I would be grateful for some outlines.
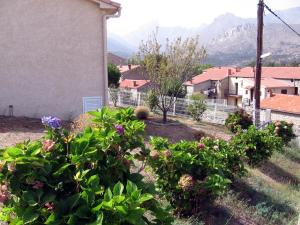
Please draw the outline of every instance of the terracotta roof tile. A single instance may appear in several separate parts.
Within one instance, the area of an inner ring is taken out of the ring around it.
[[[148,80],[133,80],[125,79],[120,82],[120,88],[138,89],[151,82]]]
[[[228,77],[229,74],[234,74],[235,72],[235,68],[231,67],[214,67],[216,68],[211,68],[204,71],[205,72],[201,74],[194,77],[193,78],[191,81],[188,81],[183,84],[187,85],[192,85],[197,84],[211,80],[222,80],[227,77]]]
[[[291,79],[300,79],[300,67],[263,67],[262,70],[262,77],[268,78],[272,78]],[[240,69],[240,71],[233,74],[232,76],[243,77],[254,77],[255,71],[253,68],[254,67],[247,67]]]
[[[271,96],[273,97],[267,98],[261,101],[261,108],[264,109],[270,109],[276,111],[289,113],[296,114],[300,115],[300,96],[294,95],[274,94]]]
[[[129,67],[131,66],[128,65],[122,65],[117,67],[119,68],[121,74],[124,73],[129,72],[127,71],[133,70],[140,67],[139,65],[133,65],[132,64],[130,69]]]

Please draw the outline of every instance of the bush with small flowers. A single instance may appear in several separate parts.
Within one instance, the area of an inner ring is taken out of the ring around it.
[[[95,126],[86,128],[82,133],[72,134],[62,128],[60,119],[53,117],[43,117],[42,122],[45,126],[47,132],[42,140],[26,142],[0,151],[0,202],[5,204],[0,213],[0,220],[4,220],[10,224],[23,224],[38,225],[47,224],[51,225],[74,224],[113,224],[117,225],[126,224],[130,225],[151,224],[171,224],[172,220],[168,212],[161,208],[152,195],[145,193],[143,183],[137,174],[133,174],[130,169],[134,158],[147,153],[143,139],[144,123],[134,119],[134,113],[133,109],[110,110],[104,107],[102,110],[92,113]],[[146,211],[153,220],[149,221],[145,215]],[[137,148],[141,148],[141,153],[132,152]]]
[[[198,142],[191,142],[183,141],[174,144],[170,144],[167,139],[158,137],[151,140],[152,149],[148,158],[148,162],[156,176],[158,186],[174,208],[176,213],[181,216],[186,216],[195,215],[209,206],[214,200],[218,196],[222,195],[226,190],[233,176],[242,176],[245,172],[243,161],[245,157],[244,153],[237,151],[231,147],[229,143],[222,140],[216,140],[209,138],[203,138]]]

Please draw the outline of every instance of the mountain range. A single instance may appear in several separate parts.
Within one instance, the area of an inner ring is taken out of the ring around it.
[[[149,36],[158,28],[158,41],[163,45],[168,37],[171,40],[180,36],[183,38],[192,37],[198,35],[201,42],[208,52],[208,57],[204,62],[219,66],[228,65],[233,65],[242,66],[254,60],[256,55],[256,18],[241,18],[229,13],[217,17],[211,24],[205,25],[201,25],[195,28],[175,27],[159,27],[157,22],[147,24],[133,32],[123,36],[118,36],[113,34],[109,34],[108,43],[108,48],[110,52],[125,57],[129,57],[137,50],[139,45],[142,40],[147,40]],[[264,51],[273,53],[269,60],[277,62],[283,62],[300,61],[300,37],[291,31],[285,26],[275,17],[271,14],[267,14],[264,19]],[[290,24],[300,33],[300,7],[289,9],[275,12],[282,18]]]

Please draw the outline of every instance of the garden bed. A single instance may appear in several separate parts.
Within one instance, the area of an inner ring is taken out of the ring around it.
[[[300,211],[300,191],[299,187],[300,173],[300,156],[299,149],[291,148],[284,154],[275,154],[270,161],[260,168],[253,170],[249,168],[249,176],[242,180],[232,185],[233,191],[218,201],[210,216],[209,224],[215,225],[222,224],[244,225],[281,224],[287,224],[296,211]],[[195,140],[195,132],[202,131],[210,135],[227,140],[231,138],[231,134],[228,133],[223,126],[203,123],[199,123],[174,117],[170,118],[178,124],[173,124],[159,125],[155,123],[160,121],[161,117],[157,116],[153,116],[146,120],[146,140],[150,136],[160,136],[169,138],[171,142],[176,142],[180,140]],[[43,126],[40,119],[16,118],[0,117],[0,148],[14,144],[29,139],[39,139],[43,134]],[[175,224],[185,225],[198,224],[202,224],[188,220],[179,220]],[[142,174],[147,177],[148,182],[153,181],[153,175],[146,169]],[[297,224],[296,218],[290,225]],[[70,127],[70,123],[65,123],[66,126]],[[289,218],[284,219],[288,214]],[[273,223],[276,222],[283,221],[280,223]]]
[[[0,116],[0,148],[6,147],[27,140],[33,140],[41,138],[44,132],[44,127],[42,124],[40,119],[35,119],[23,117],[8,117]],[[65,122],[63,123],[65,127],[70,127],[70,123],[69,122]]]

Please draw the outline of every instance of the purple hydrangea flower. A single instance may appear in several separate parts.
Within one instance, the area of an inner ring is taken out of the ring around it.
[[[123,135],[125,131],[124,127],[121,125],[115,125],[115,128],[117,132],[119,135]]]
[[[44,125],[49,127],[53,129],[57,129],[61,128],[61,120],[59,118],[50,116],[45,116],[43,117],[42,118],[42,122]]]

